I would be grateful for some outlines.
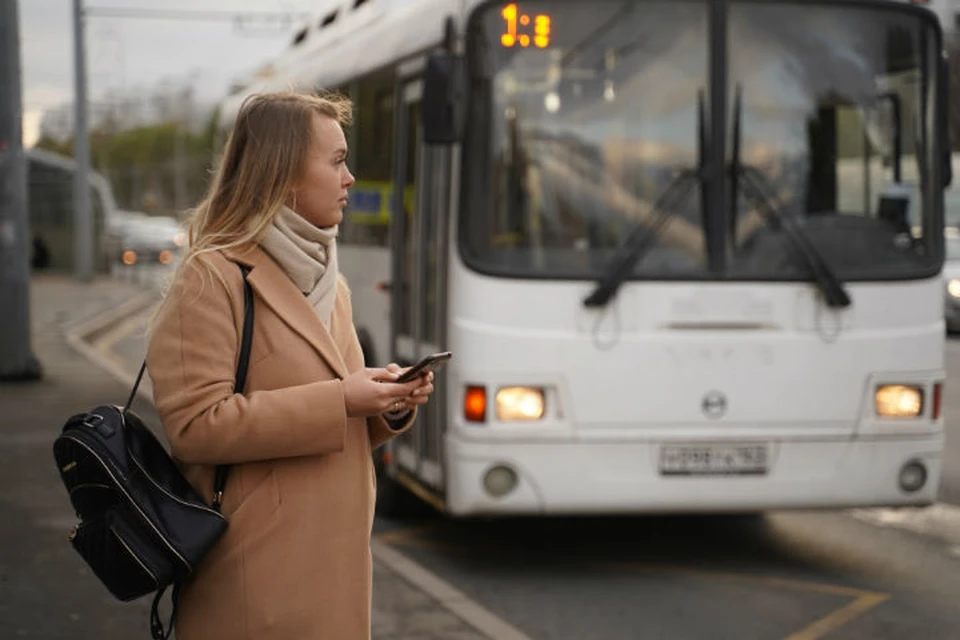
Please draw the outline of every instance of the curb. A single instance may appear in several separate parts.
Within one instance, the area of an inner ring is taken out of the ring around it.
[[[460,591],[393,548],[375,539],[371,542],[371,550],[375,560],[432,598],[451,613],[492,640],[531,640],[530,638],[477,603]]]
[[[143,310],[160,299],[160,289],[151,288],[138,294],[118,305],[93,317],[64,325],[62,329],[68,337],[72,336],[89,341],[95,339],[96,335],[106,330],[116,323]]]
[[[529,637],[470,599],[466,595],[396,550],[389,547],[384,543],[372,538],[370,544],[373,560],[426,594],[433,599],[443,608],[483,635],[493,640],[531,640]],[[156,292],[152,291],[69,329],[65,334],[68,343],[80,353],[130,389],[134,385],[136,376],[92,346],[88,341],[104,333],[117,324],[141,312],[156,300]],[[141,384],[137,393],[140,398],[152,405],[152,393]]]
[[[111,309],[86,320],[64,327],[64,335],[67,343],[79,353],[102,368],[131,390],[136,380],[136,373],[130,373],[120,364],[104,356],[102,352],[92,346],[91,342],[117,324],[143,311],[158,301],[158,290],[151,289]],[[142,383],[137,390],[137,396],[152,405],[152,392]]]

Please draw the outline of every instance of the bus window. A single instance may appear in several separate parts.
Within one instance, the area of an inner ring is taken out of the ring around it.
[[[351,191],[350,203],[346,211],[340,239],[342,243],[347,244],[387,247],[389,243],[390,203],[393,196],[394,104],[394,73],[382,72],[358,81],[353,87],[352,96],[354,103],[354,123],[350,129],[352,168],[357,180]]]
[[[920,19],[859,6],[821,6],[736,2],[731,4],[728,39],[730,43],[731,125],[739,125],[741,144],[731,143],[728,152],[742,170],[736,181],[736,211],[732,211],[729,274],[733,278],[796,279],[807,277],[802,261],[790,259],[789,239],[765,212],[752,187],[745,186],[743,171],[751,172],[761,183],[773,208],[794,220],[840,278],[847,280],[912,278],[936,268],[937,242],[934,175],[933,109],[925,107],[938,59],[935,42]]]

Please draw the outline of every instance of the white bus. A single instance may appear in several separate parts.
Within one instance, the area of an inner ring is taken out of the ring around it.
[[[945,69],[941,31],[932,13],[907,3],[865,0],[546,0],[479,2],[472,0],[353,0],[330,3],[259,80],[223,102],[223,123],[230,123],[245,95],[271,89],[336,90],[356,101],[355,124],[348,133],[357,182],[341,232],[340,264],[351,285],[356,324],[369,364],[410,363],[429,353],[450,349],[455,357],[438,376],[436,398],[413,429],[377,454],[381,507],[400,507],[407,490],[451,515],[759,511],[767,509],[929,504],[937,495],[944,438],[941,396],[944,377],[943,188],[948,184]]]

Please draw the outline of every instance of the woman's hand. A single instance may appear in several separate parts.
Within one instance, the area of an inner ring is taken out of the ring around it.
[[[403,414],[417,406],[425,404],[429,401],[429,396],[433,392],[434,388],[433,384],[434,376],[433,372],[427,371],[410,383],[417,385],[414,391],[397,405],[390,407],[388,413],[392,415]],[[386,370],[398,377],[410,368],[402,368],[394,363],[387,365]]]
[[[434,387],[428,381],[425,385],[425,377],[402,384],[394,382],[403,371],[398,365],[391,365],[386,368],[367,368],[359,370],[343,379],[342,388],[348,417],[366,417],[403,409],[413,405],[409,403],[423,404]]]

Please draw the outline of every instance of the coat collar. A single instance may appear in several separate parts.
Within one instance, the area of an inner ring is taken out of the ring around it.
[[[251,269],[247,278],[252,288],[275,313],[298,334],[306,340],[326,361],[336,374],[342,378],[350,374],[346,364],[330,332],[305,297],[279,266],[258,246],[254,244],[248,246],[224,250],[224,255],[231,260],[247,266]]]

